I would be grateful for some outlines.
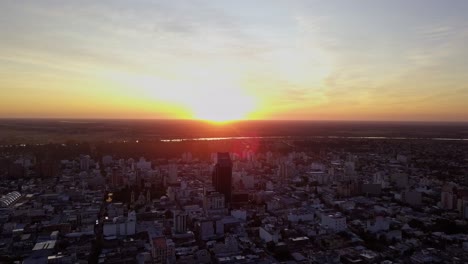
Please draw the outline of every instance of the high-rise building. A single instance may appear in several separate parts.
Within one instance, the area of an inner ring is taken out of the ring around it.
[[[136,165],[137,169],[144,170],[151,170],[151,161],[145,161],[147,160],[143,157],[140,157],[140,158]]]
[[[122,173],[117,167],[115,167],[112,169],[111,178],[111,182],[110,182],[112,187],[116,188],[122,185],[123,184]]]
[[[155,263],[160,263],[164,264],[169,263],[174,263],[175,261],[175,244],[171,239],[167,239],[167,238],[163,236],[161,237],[157,237],[153,239],[152,244],[153,244],[152,255]]]
[[[217,154],[217,162],[214,168],[212,178],[213,185],[216,191],[225,195],[225,203],[229,205],[231,201],[232,183],[232,162],[230,156],[228,152],[222,153],[221,152]]]
[[[193,157],[191,152],[184,152],[182,155],[182,161],[185,162],[191,162]]]
[[[204,209],[207,214],[221,212],[223,212],[225,208],[225,197],[223,194],[216,192],[212,192],[204,195],[203,205]]]
[[[178,175],[178,171],[177,164],[170,164],[168,167],[168,184],[176,184],[177,182]]]
[[[177,233],[185,233],[187,230],[187,214],[184,212],[176,212],[174,215],[174,231]]]
[[[102,157],[102,163],[104,166],[108,166],[112,164],[113,162],[113,157],[109,155],[106,155]]]
[[[454,209],[455,205],[456,198],[455,195],[456,190],[455,185],[451,184],[446,184],[442,187],[441,196],[441,208],[444,209],[450,210]]]
[[[280,164],[278,168],[278,176],[280,180],[282,183],[286,183],[289,179],[291,175],[291,167],[285,162],[284,162]]]
[[[85,171],[89,170],[90,164],[90,159],[91,159],[89,155],[80,155],[80,169],[81,171]]]

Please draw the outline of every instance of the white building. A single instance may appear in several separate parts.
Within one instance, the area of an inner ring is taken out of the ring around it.
[[[274,186],[272,182],[271,181],[267,181],[266,185],[265,186],[265,190],[268,191],[272,191],[274,190]]]
[[[14,163],[18,165],[20,165],[25,168],[31,167],[34,163],[34,162],[31,158],[25,157],[20,157],[22,158],[18,158]]]
[[[136,232],[136,215],[134,211],[130,212],[129,211],[128,217],[121,216],[117,217],[115,217],[111,220],[108,220],[104,221],[103,228],[103,235],[107,237],[112,236],[118,237],[123,236],[134,235]]]
[[[7,207],[11,205],[15,202],[20,198],[21,198],[21,194],[19,192],[15,191],[13,191],[0,198],[0,207]]]
[[[272,241],[276,243],[280,240],[281,236],[280,231],[280,229],[274,227],[273,225],[268,224],[264,226],[261,226],[259,229],[259,235],[262,240],[267,243]]]
[[[218,243],[214,246],[213,250],[215,253],[216,254],[224,254],[235,253],[239,251],[239,244],[236,238],[232,235],[228,235],[227,237],[226,235],[225,242],[223,243]]]
[[[223,194],[216,192],[212,193],[211,193],[204,196],[203,205],[204,209],[206,213],[214,213],[218,212],[221,213],[225,211],[225,197]]]
[[[338,213],[334,214],[322,214],[321,217],[321,225],[332,230],[336,232],[343,231],[347,229],[346,217],[345,217]]]
[[[142,157],[140,157],[140,158],[136,165],[137,169],[144,170],[151,170],[151,161],[146,161],[146,159]]]
[[[319,171],[323,172],[326,171],[326,168],[324,164],[322,163],[313,162],[310,166],[311,168],[311,170],[315,171]]]
[[[243,171],[241,172],[234,172],[232,176],[233,186],[237,186],[240,189],[247,189],[245,190],[253,189],[255,185],[254,180],[254,176],[250,175],[248,175]]]
[[[306,222],[313,221],[315,218],[315,213],[311,211],[303,210],[292,210],[288,215],[288,221],[296,223],[300,221],[302,222]]]
[[[391,222],[390,218],[387,217],[377,216],[374,221],[367,220],[367,231],[372,233],[376,233],[382,231],[388,231],[390,227],[390,222]]]
[[[244,220],[244,222],[247,218],[247,211],[245,210],[231,210],[231,215],[237,219]]]
[[[310,171],[309,174],[312,181],[316,181],[320,184],[322,185],[324,184],[328,184],[332,182],[332,178],[330,174],[323,171]]]
[[[213,220],[202,220],[196,225],[198,225],[200,238],[203,240],[206,240],[211,238],[215,236],[215,232],[216,228],[215,224]]]

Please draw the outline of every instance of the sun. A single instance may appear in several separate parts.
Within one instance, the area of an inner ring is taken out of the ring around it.
[[[247,119],[256,111],[260,101],[260,99],[256,97],[244,87],[241,81],[221,70],[211,69],[200,69],[189,68],[179,70],[185,78],[168,80],[154,76],[146,76],[118,74],[109,74],[110,78],[129,87],[134,87],[139,88],[144,95],[157,101],[162,110],[166,108],[180,118],[187,118],[208,121],[218,123]]]
[[[192,109],[193,117],[196,119],[214,122],[217,123],[221,123],[239,120],[247,119],[254,109],[255,107],[255,103],[254,98],[236,91],[237,90],[225,90],[218,93],[213,93],[202,98],[199,98],[190,102],[190,108]]]
[[[213,110],[209,109],[199,109],[195,111],[194,117],[197,119],[214,122],[217,123],[223,123],[228,122],[245,119],[247,115],[244,110],[232,109],[225,109],[215,108],[214,106]]]

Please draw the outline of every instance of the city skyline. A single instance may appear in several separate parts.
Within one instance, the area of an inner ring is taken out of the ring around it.
[[[437,121],[468,121],[467,62],[468,22],[465,16],[468,6],[467,1],[396,1],[386,2],[294,1],[288,2],[266,1],[253,4],[246,1],[183,1],[175,3],[162,1],[90,1],[74,2],[46,1],[5,1],[0,4],[0,78],[0,118],[126,118],[223,120],[243,119],[322,120]]]

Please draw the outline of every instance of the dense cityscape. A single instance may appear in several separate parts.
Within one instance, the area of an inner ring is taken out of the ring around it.
[[[329,138],[293,140],[252,138],[196,141],[164,141],[168,152],[171,147],[188,148],[178,154],[151,156],[123,156],[122,152],[105,152],[123,144],[134,154],[147,143],[141,141],[108,143],[106,148],[98,144],[81,143],[24,145],[0,145],[1,236],[0,241],[0,261],[22,263],[386,263],[466,263],[468,259],[468,181],[468,145],[463,140],[399,139],[361,139]]]
[[[293,0],[289,1],[201,0],[0,0],[0,264],[383,264],[468,264],[468,0]]]

